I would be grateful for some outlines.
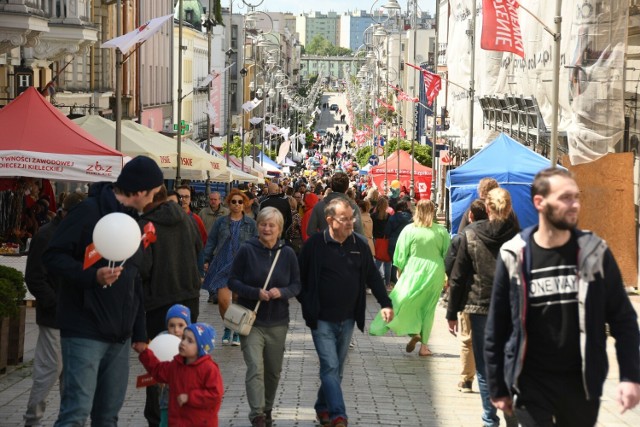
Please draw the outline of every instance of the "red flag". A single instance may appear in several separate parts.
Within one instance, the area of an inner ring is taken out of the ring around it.
[[[154,224],[150,222],[145,225],[143,229],[144,233],[141,238],[143,245],[145,249],[152,243],[154,243],[157,239],[156,230]]]
[[[483,20],[481,40],[481,48],[486,50],[510,52],[515,54],[523,58],[525,56],[521,33],[518,14],[519,3],[515,0],[483,0]]]
[[[85,255],[83,265],[83,270],[87,269],[101,259],[102,257],[96,249],[94,243],[92,243],[86,247],[85,251]]]
[[[428,101],[428,105],[432,105],[434,100],[437,96],[441,88],[441,79],[438,75],[423,69],[422,71],[424,83],[425,93]]]

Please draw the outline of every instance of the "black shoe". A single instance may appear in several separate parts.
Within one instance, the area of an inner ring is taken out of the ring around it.
[[[272,415],[272,411],[270,409],[269,411],[265,411],[265,426],[268,427],[272,427],[273,423]]]

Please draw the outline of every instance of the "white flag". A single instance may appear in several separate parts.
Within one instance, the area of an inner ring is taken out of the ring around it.
[[[280,164],[284,161],[288,152],[291,144],[289,140],[285,141],[280,145],[278,155],[276,159],[276,162]]]
[[[174,14],[170,14],[157,18],[152,19],[134,30],[128,33],[108,41],[102,44],[100,48],[117,48],[123,53],[127,53],[135,44],[144,42],[160,30],[164,23],[173,18]]]
[[[260,124],[263,120],[263,118],[261,117],[253,117],[249,119],[249,121],[252,125],[256,125]]]
[[[272,124],[267,124],[264,130],[270,134],[275,134],[279,133],[280,130],[276,125]]]
[[[215,121],[217,114],[214,107],[213,106],[210,102],[211,101],[206,101],[207,113],[210,118],[211,121]]]

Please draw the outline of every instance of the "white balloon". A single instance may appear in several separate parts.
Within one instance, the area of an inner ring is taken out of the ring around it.
[[[101,218],[93,229],[93,242],[97,251],[106,259],[112,261],[124,261],[133,255],[137,250],[140,245],[141,233],[138,223],[131,217],[123,213],[111,213]]]
[[[155,356],[161,361],[169,361],[173,360],[174,356],[179,353],[179,345],[181,340],[176,335],[168,334],[162,334],[157,336],[150,342],[148,347],[152,350]]]

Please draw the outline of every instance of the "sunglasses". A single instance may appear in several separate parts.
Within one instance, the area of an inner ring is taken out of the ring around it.
[[[243,204],[243,200],[242,200],[232,199],[234,200],[230,200],[230,204]]]

